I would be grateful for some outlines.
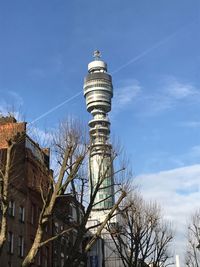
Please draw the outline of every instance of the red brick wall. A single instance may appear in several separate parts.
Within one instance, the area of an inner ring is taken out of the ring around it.
[[[23,142],[16,145],[13,151],[12,160],[13,160],[12,169],[10,174],[11,180],[9,191],[9,199],[12,199],[15,203],[16,214],[13,218],[9,217],[8,220],[8,231],[12,231],[14,234],[14,252],[12,255],[7,252],[7,241],[2,256],[0,266],[8,266],[8,261],[12,262],[13,267],[21,266],[22,259],[18,255],[18,241],[17,239],[20,235],[24,237],[25,245],[25,254],[27,253],[31,246],[35,234],[39,212],[42,208],[42,202],[40,194],[40,185],[45,188],[48,184],[50,171],[47,166],[38,161],[29,150],[25,148],[25,137]],[[8,147],[7,141],[18,133],[26,132],[26,123],[8,122],[2,122],[0,119],[0,150]],[[31,222],[31,205],[35,205],[37,213],[37,219],[34,226]],[[25,222],[21,223],[19,220],[19,208],[21,204],[25,207]],[[51,257],[52,259],[52,245],[51,243],[47,245],[49,252],[49,267],[52,266]],[[48,231],[45,235],[45,239],[51,235],[52,229],[51,222]],[[41,254],[42,256],[46,250],[42,248]],[[38,266],[37,264],[33,264],[33,267]],[[44,258],[41,266],[45,266],[43,265]]]
[[[20,122],[22,123],[12,123],[0,124],[0,149],[7,148],[7,140],[8,140],[13,137],[18,133],[21,133],[26,131],[26,123],[24,122]]]

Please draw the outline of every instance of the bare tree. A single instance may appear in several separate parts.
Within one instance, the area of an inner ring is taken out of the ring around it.
[[[57,150],[62,149],[62,156],[58,160],[59,170],[53,177],[52,172],[48,172],[48,184],[44,186],[41,180],[40,189],[40,197],[42,201],[42,207],[37,224],[37,228],[32,246],[23,260],[22,266],[29,266],[33,263],[40,248],[50,242],[58,238],[62,235],[72,230],[77,225],[69,225],[61,232],[55,236],[51,236],[46,239],[44,235],[46,227],[50,221],[52,216],[57,198],[65,192],[68,186],[77,174],[79,168],[87,152],[87,145],[80,141],[81,134],[75,126],[76,125],[66,124],[65,128],[62,132],[62,148],[56,142],[55,146]],[[0,130],[0,253],[2,252],[6,242],[7,236],[8,221],[9,199],[22,182],[21,179],[17,179],[24,174],[21,174],[25,171],[23,165],[26,153],[24,149],[27,136],[26,133],[26,123],[17,123],[13,116],[6,117],[1,117],[2,120]]]
[[[50,221],[52,217],[54,210],[55,205],[58,197],[65,193],[71,183],[76,176],[81,165],[86,155],[87,151],[87,147],[86,143],[82,143],[82,133],[78,131],[78,129],[75,124],[67,122],[65,124],[61,124],[60,128],[54,138],[54,144],[55,152],[58,157],[57,158],[58,167],[53,176],[49,178],[49,183],[48,190],[45,192],[41,187],[41,197],[43,202],[43,206],[41,211],[37,225],[37,228],[33,243],[22,264],[23,267],[29,266],[33,263],[40,248],[50,242],[51,242],[70,231],[74,228],[76,228],[76,224],[67,226],[63,231],[45,240],[44,237],[45,229],[47,225]]]
[[[188,233],[187,246],[186,257],[185,262],[186,260],[186,265],[190,267],[199,267],[200,265],[200,210],[197,210],[193,215],[191,218],[191,221],[188,228]]]
[[[75,240],[68,252],[68,258],[64,266],[79,266],[79,264],[84,258],[87,252],[92,246],[96,240],[100,235],[102,230],[110,219],[121,202],[126,195],[125,190],[120,189],[116,192],[120,195],[117,201],[108,214],[103,222],[96,226],[96,233],[90,241],[87,242],[83,248],[82,253],[79,252],[87,233],[91,229],[86,227],[92,210],[95,204],[95,199],[99,190],[102,190],[104,181],[108,178],[110,174],[109,170],[110,166],[105,170],[101,161],[100,165],[103,169],[99,171],[99,178],[96,184],[92,186],[92,190],[89,195],[84,193],[91,189],[91,180],[83,169],[86,165],[90,156],[91,150],[87,143],[83,129],[76,121],[68,121],[61,124],[57,132],[53,136],[54,158],[57,164],[54,163],[54,176],[50,178],[49,188],[46,193],[41,187],[41,195],[43,202],[43,207],[39,217],[36,234],[31,248],[23,261],[22,267],[30,266],[34,261],[38,252],[42,246],[57,239],[63,235],[69,234],[72,230],[76,232]],[[68,224],[64,230],[49,238],[44,241],[44,234],[45,228],[53,215],[57,198],[67,192],[70,192],[77,201],[75,201],[76,207],[76,214],[77,220]],[[113,154],[111,161],[115,159],[116,155]],[[83,204],[80,209],[80,203]]]
[[[120,256],[125,267],[131,267],[151,265],[154,266],[166,266],[169,264],[169,260],[171,256],[169,252],[169,246],[173,238],[173,234],[171,228],[169,224],[163,222],[161,214],[160,209],[156,203],[146,203],[138,193],[133,193],[130,198],[126,200],[125,204],[127,208],[121,212],[121,222],[116,225],[107,225],[118,252]]]
[[[96,227],[96,232],[92,239],[85,243],[81,255],[79,252],[83,242],[90,228],[86,226],[95,203],[96,194],[105,187],[104,182],[110,176],[109,167],[104,170],[102,162],[100,162],[100,168],[98,181],[95,185],[91,184],[92,180],[84,170],[90,156],[91,151],[82,128],[77,122],[69,121],[61,124],[57,132],[53,134],[53,139],[54,169],[54,173],[49,172],[48,183],[45,188],[41,182],[40,191],[40,197],[42,204],[41,211],[38,218],[36,230],[33,242],[30,249],[23,260],[22,267],[27,267],[33,264],[39,251],[42,247],[64,235],[69,234],[72,230],[77,232],[76,239],[73,245],[69,250],[68,262],[65,262],[66,266],[77,266],[81,262],[88,251],[99,237],[105,226],[112,216],[115,216],[115,212],[119,205],[126,195],[125,189],[121,188],[117,189],[117,194],[118,198],[116,203],[108,213],[104,221],[100,223]],[[19,154],[19,149],[20,144],[25,142],[26,138],[26,130],[20,132],[18,128],[14,127],[15,132],[10,133],[9,138],[4,137],[9,133],[6,128],[5,136],[1,136],[1,140],[6,140],[5,148],[1,154],[0,183],[1,218],[0,239],[0,252],[5,243],[7,235],[7,222],[9,194],[11,194],[11,186],[11,178],[20,176],[21,166],[17,159],[22,158],[15,155],[17,150]],[[67,192],[71,192],[77,202],[82,204],[81,209],[79,204],[76,206],[77,220],[66,225],[65,229],[54,235],[46,237],[45,232],[46,227],[52,219],[57,199]],[[111,166],[117,154],[113,153],[111,160]],[[123,169],[116,171],[116,174],[124,170]],[[90,168],[89,169],[89,175],[91,175]],[[22,156],[24,151],[20,152]],[[105,201],[105,198],[100,201]],[[113,184],[108,186],[114,186]],[[86,206],[85,210],[83,206]]]
[[[68,257],[66,261],[64,266],[71,266],[75,267],[80,266],[80,263],[84,261],[88,252],[92,247],[100,236],[102,232],[106,227],[107,223],[115,216],[120,204],[127,194],[127,187],[125,186],[128,182],[128,175],[126,178],[123,176],[124,172],[124,167],[120,167],[116,171],[109,169],[113,167],[112,166],[118,155],[113,149],[110,159],[109,157],[110,164],[105,169],[104,162],[107,156],[106,146],[104,152],[98,163],[98,176],[95,183],[92,178],[93,173],[91,167],[91,157],[92,149],[91,151],[91,144],[88,155],[86,159],[86,164],[88,171],[85,171],[85,166],[83,166],[82,172],[78,173],[75,179],[71,183],[71,189],[74,196],[84,207],[81,215],[78,206],[76,207],[76,211],[78,219],[79,227],[76,228],[76,232],[77,231],[75,240],[68,252]],[[106,188],[110,188],[115,187],[116,188],[115,192],[116,202],[108,212],[104,220],[98,224],[94,226],[88,226],[88,222],[90,218],[91,213],[95,206],[105,201],[111,197],[109,196],[104,198],[96,202],[96,197],[98,192]],[[106,184],[105,181],[112,177],[119,176],[119,173],[121,173],[121,179],[113,180],[113,184]],[[86,238],[91,230],[94,232],[90,240]],[[82,244],[82,253],[79,253],[80,249],[79,249]],[[88,166],[88,161],[89,163],[89,169]]]

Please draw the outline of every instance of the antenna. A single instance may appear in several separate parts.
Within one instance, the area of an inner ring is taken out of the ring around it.
[[[101,52],[99,50],[95,50],[93,53],[93,56],[95,60],[100,60],[101,56]]]

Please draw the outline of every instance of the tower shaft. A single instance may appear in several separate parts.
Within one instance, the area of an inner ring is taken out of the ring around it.
[[[114,201],[114,187],[113,170],[112,147],[109,142],[110,128],[110,124],[107,113],[111,110],[111,101],[113,94],[112,78],[107,72],[107,64],[103,61],[100,60],[99,55],[100,55],[99,51],[95,51],[95,60],[88,64],[88,74],[85,78],[84,83],[84,95],[86,99],[86,103],[88,112],[93,116],[93,119],[89,121],[90,133],[90,151],[91,151],[89,160],[90,164],[90,183],[93,190],[100,181],[102,181],[100,188],[97,193],[95,200],[94,210],[103,210],[112,208]]]

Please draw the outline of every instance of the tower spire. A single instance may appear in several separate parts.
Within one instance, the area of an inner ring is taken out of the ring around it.
[[[99,50],[95,50],[93,53],[93,56],[95,60],[100,60],[101,56],[101,52]]]

